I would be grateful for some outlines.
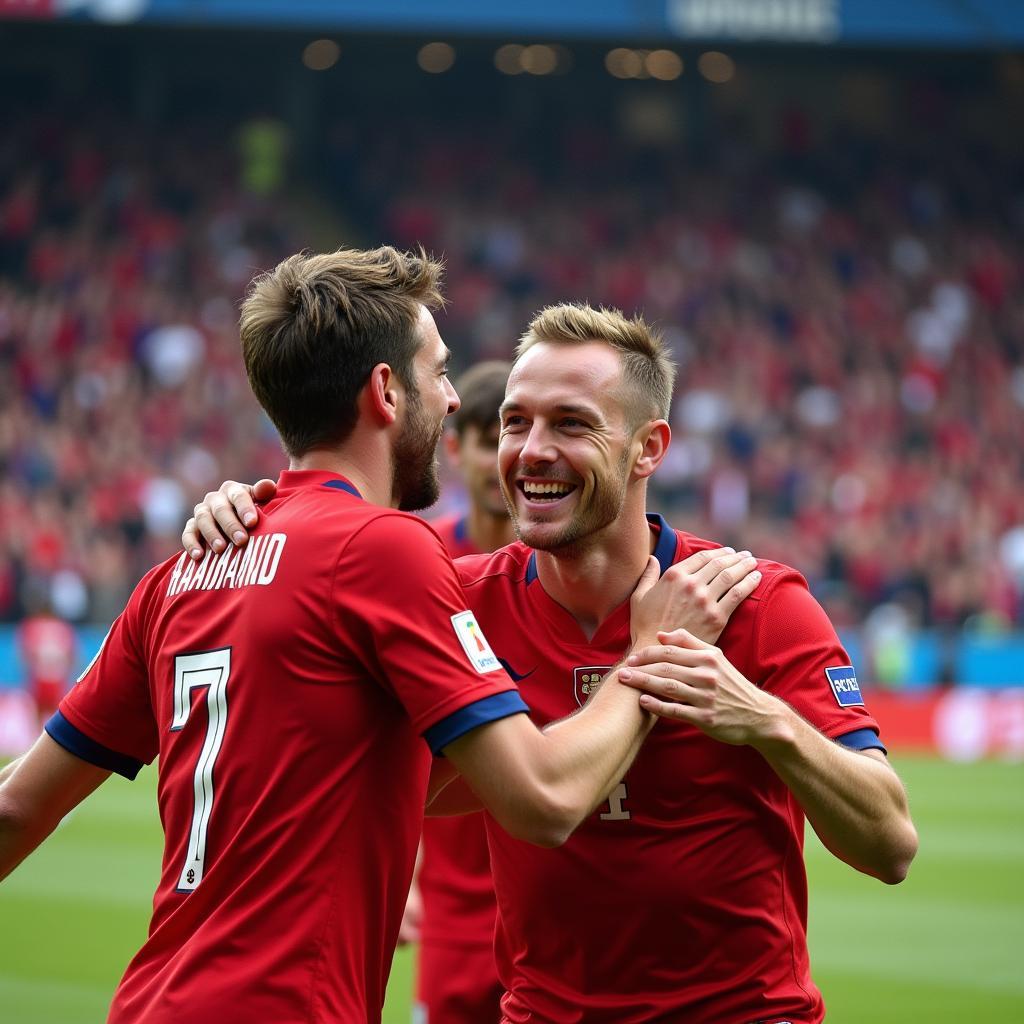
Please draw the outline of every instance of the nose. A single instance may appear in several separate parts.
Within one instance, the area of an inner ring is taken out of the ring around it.
[[[535,421],[533,422],[519,452],[519,460],[526,465],[534,465],[554,462],[557,458],[557,452],[553,444],[551,435],[541,422]]]
[[[451,415],[461,407],[461,401],[452,383],[445,376],[444,380],[448,404],[447,415]]]

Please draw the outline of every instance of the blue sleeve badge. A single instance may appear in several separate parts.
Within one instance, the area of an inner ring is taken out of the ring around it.
[[[827,667],[825,673],[838,704],[842,707],[863,706],[864,702],[858,681],[853,666]]]

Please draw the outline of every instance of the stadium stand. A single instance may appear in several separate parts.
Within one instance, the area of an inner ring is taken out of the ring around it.
[[[935,128],[967,116],[955,94],[931,88],[907,98],[906,136],[880,145],[870,134],[839,122],[809,145],[815,126],[795,107],[767,127],[735,119],[695,148],[611,131],[595,113],[582,112],[562,133],[532,133],[528,117],[494,126],[478,116],[390,119],[387,132],[369,132],[373,111],[333,116],[318,137],[323,171],[313,182],[285,168],[288,134],[212,113],[179,129],[53,102],[16,117],[0,148],[0,520],[0,621],[15,622],[42,598],[72,622],[109,623],[142,570],[172,548],[189,503],[225,476],[274,475],[281,462],[275,436],[240,380],[234,310],[250,276],[315,238],[325,208],[350,227],[335,242],[421,244],[447,258],[450,307],[440,326],[459,363],[507,355],[531,313],[546,302],[577,298],[643,311],[667,331],[681,367],[672,458],[659,477],[657,503],[683,526],[800,566],[840,627],[875,617],[882,628],[1024,625],[1024,520],[1019,499],[1024,411],[1024,201],[1019,192],[1019,159],[990,140],[949,148]]]

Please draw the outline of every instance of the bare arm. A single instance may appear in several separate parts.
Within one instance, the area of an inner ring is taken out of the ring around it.
[[[720,650],[678,631],[663,638],[688,649],[686,656],[674,655],[674,663],[656,661],[654,651],[637,652],[652,663],[640,668],[627,668],[623,682],[646,691],[640,702],[645,709],[663,717],[691,723],[720,742],[755,747],[794,794],[819,838],[835,856],[861,871],[892,885],[905,879],[919,842],[910,816],[904,787],[881,750],[853,751],[825,737],[784,702],[757,687],[732,666]]]
[[[109,777],[110,772],[90,764],[65,750],[44,732],[31,749],[16,762],[16,768],[0,783],[0,879],[5,877],[50,834],[63,817]]]
[[[2,785],[14,772],[23,759],[24,755],[21,755],[8,763],[0,769],[0,785]]]
[[[597,805],[605,799],[628,769],[654,719],[641,710],[635,692],[619,684],[612,674],[582,711],[541,733],[525,715],[516,715],[476,728],[448,745],[444,751],[482,803],[509,834],[542,846],[559,846]]]

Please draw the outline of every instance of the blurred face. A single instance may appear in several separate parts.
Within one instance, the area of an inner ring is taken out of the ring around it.
[[[500,427],[496,416],[494,423],[484,428],[472,423],[467,425],[461,435],[451,438],[449,450],[463,480],[472,506],[492,516],[504,518],[507,514],[506,503],[500,486],[498,466],[498,448]]]
[[[412,381],[406,392],[402,424],[393,448],[394,459],[392,493],[402,511],[414,511],[429,507],[438,499],[440,488],[438,474],[437,447],[443,428],[444,418],[459,408],[459,399],[447,377],[447,365],[450,354],[439,335],[433,316],[422,306],[417,331],[419,347],[412,366]]]
[[[536,344],[517,360],[512,371],[502,409],[499,460],[501,480],[516,533],[525,544],[540,550],[556,550],[571,547],[599,533],[619,516],[624,504],[630,473],[630,449],[632,435],[620,395],[622,367],[617,351],[600,341],[580,344]]]

